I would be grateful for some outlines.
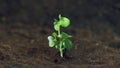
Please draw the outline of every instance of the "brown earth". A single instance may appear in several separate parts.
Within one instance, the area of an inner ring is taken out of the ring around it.
[[[49,48],[48,43],[47,37],[52,34],[53,29],[49,27],[41,27],[34,25],[24,25],[20,23],[15,23],[17,24],[7,26],[3,24],[0,24],[0,68],[119,68],[120,66],[120,36],[113,32],[111,28],[105,28],[105,30],[103,32],[102,30],[97,34],[93,32],[88,28],[78,28],[70,27],[65,29],[64,31],[72,35],[73,36],[71,40],[72,40],[73,44],[74,47],[69,51],[66,52],[67,55],[68,53],[68,57],[71,56],[71,58],[70,59],[66,58],[61,59],[56,55],[57,51],[55,48]]]
[[[118,0],[0,0],[0,68],[120,68],[120,18],[120,1]],[[73,48],[69,51],[64,52],[65,57],[61,59],[58,54],[58,51],[54,48],[49,48],[48,43],[47,37],[54,31],[52,25],[53,19],[56,18],[60,14],[69,18],[70,18],[71,22],[71,26],[69,28],[61,29],[64,31],[72,35]]]

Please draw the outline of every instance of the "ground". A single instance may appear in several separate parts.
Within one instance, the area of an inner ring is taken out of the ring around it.
[[[120,68],[120,29],[120,1],[118,0],[0,0],[0,68]],[[69,18],[71,22],[70,26],[67,28],[62,28],[62,31],[64,31],[69,34],[72,35],[73,48],[70,50],[65,52],[64,57],[65,58],[60,58],[58,52],[55,48],[51,48],[48,46],[48,42],[47,37],[54,31],[53,26],[53,19],[58,17],[59,13],[61,15]]]
[[[1,22],[0,27],[0,68],[119,68],[120,66],[120,36],[113,32],[112,29],[108,28],[105,29],[107,30],[101,31],[98,34],[92,31],[88,28],[75,28],[71,26],[63,30],[62,28],[62,30],[72,35],[73,36],[71,39],[73,43],[73,47],[70,51],[66,51],[66,54],[68,54],[68,57],[71,56],[71,58],[65,58],[61,59],[56,55],[58,52],[55,48],[51,48],[48,46],[48,42],[47,37],[54,31],[53,28],[49,27],[50,26],[41,27],[37,25],[26,25],[19,23],[12,24],[8,26],[5,25],[7,24],[2,24]]]

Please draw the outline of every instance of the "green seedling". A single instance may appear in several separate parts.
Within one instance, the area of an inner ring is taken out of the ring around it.
[[[63,57],[63,51],[66,49],[71,49],[72,47],[72,42],[69,40],[72,36],[64,32],[62,32],[60,31],[60,27],[68,27],[70,24],[70,20],[68,18],[64,17],[63,18],[60,14],[59,16],[59,20],[55,19],[54,22],[54,28],[56,32],[57,30],[57,33],[55,32],[52,33],[52,36],[48,36],[49,46],[50,47],[54,47],[58,49],[60,53],[60,56]]]

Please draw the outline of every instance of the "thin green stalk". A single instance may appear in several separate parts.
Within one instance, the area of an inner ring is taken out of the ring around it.
[[[62,42],[60,42],[60,56],[63,57],[63,53],[62,46]]]
[[[60,47],[59,51],[60,49],[60,56],[63,57],[63,53],[62,46],[62,42],[60,40],[60,45],[59,43]],[[59,25],[58,36],[59,38],[61,34],[60,33],[60,27]]]

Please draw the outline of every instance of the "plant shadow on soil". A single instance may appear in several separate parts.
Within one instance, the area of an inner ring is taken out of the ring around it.
[[[58,51],[54,48],[49,48],[48,43],[47,36],[51,35],[51,33],[53,30],[47,27],[42,28],[38,26],[28,25],[24,27],[23,24],[19,25],[21,24],[10,25],[6,30],[6,25],[2,24],[0,24],[0,67],[3,68],[15,68],[13,67],[20,68],[119,68],[120,66],[120,37],[111,30],[110,31],[108,27],[108,31],[102,32],[100,34],[96,34],[88,29],[84,28],[76,28],[72,29],[72,27],[67,28],[69,29],[63,30],[69,33],[73,36],[71,40],[73,41],[73,47],[71,50],[67,51],[65,51],[64,58],[60,58],[59,55]]]

